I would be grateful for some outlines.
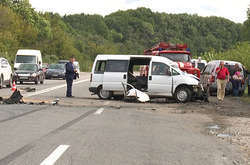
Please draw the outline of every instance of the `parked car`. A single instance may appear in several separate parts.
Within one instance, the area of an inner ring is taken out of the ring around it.
[[[42,68],[42,56],[40,50],[23,49],[19,49],[16,54],[16,57],[14,65],[14,69],[17,69],[20,65],[21,64],[35,64],[39,65],[39,68]]]
[[[77,71],[75,79],[76,79],[77,76],[79,79],[80,75],[80,66],[78,61],[76,61],[72,64],[74,64],[74,69],[78,70]]]
[[[94,64],[92,68],[90,84],[89,91],[93,93],[98,95],[102,99],[108,99],[113,96],[113,97],[122,96],[124,91],[122,83],[127,83],[133,85],[137,89],[142,91],[146,93],[151,97],[173,97],[179,102],[187,102],[193,98],[197,98],[200,96],[199,93],[201,89],[199,85],[199,79],[195,76],[184,72],[179,69],[175,62],[172,61],[167,58],[159,56],[127,55],[98,55],[95,60]],[[146,66],[150,69],[147,75],[139,76],[135,76],[136,68],[139,68],[141,66]]]
[[[46,75],[46,79],[56,78],[60,78],[65,79],[65,65],[63,64],[50,64],[48,67],[48,68],[45,75]]]
[[[16,70],[14,73],[13,79],[21,84],[23,84],[23,82],[35,82],[33,83],[38,84],[39,81],[42,85],[44,82],[44,74],[42,70],[38,64],[21,64]]]
[[[0,57],[0,88],[2,88],[5,84],[7,87],[11,87],[12,85],[12,69],[7,59]]]
[[[193,59],[191,60],[192,64],[193,67],[198,68],[202,71],[205,67],[207,65],[207,61],[206,60],[202,60],[199,58],[197,59]]]
[[[64,65],[70,61],[68,60],[59,60],[58,63],[60,64],[64,64]]]
[[[207,84],[208,82],[210,95],[214,95],[217,91],[216,73],[215,72],[217,67],[219,67],[220,61],[221,60],[217,60],[213,61],[210,61],[207,65],[203,70],[201,74],[201,79],[200,77],[201,83],[206,84]],[[247,77],[245,68],[244,67],[240,62],[232,61],[224,61],[225,65],[223,66],[227,67],[230,73],[232,72],[235,64],[238,64],[242,71],[241,72],[242,77],[243,75],[243,80],[241,85],[239,94],[243,96],[244,92],[246,86],[245,81]],[[232,93],[232,84],[230,80],[226,86],[226,93],[227,95]],[[230,79],[231,80],[231,76]]]

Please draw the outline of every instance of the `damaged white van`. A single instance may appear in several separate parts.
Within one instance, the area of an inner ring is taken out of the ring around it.
[[[200,95],[201,88],[199,85],[199,79],[193,75],[182,72],[178,67],[176,63],[164,57],[156,56],[130,55],[97,55],[92,68],[90,84],[89,91],[93,93],[98,95],[102,99],[108,99],[112,97],[119,97],[123,96],[124,89],[122,83],[127,84],[127,83],[133,85],[137,89],[148,94],[151,98],[156,97],[173,97],[179,102],[185,102],[189,101],[193,98],[197,98],[201,96]],[[146,72],[142,75],[139,70],[142,67],[147,67]]]

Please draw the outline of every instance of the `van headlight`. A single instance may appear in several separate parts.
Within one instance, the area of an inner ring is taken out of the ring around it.
[[[36,77],[38,75],[36,73],[32,73],[31,75],[32,77]]]
[[[195,85],[193,87],[193,91],[196,92],[198,92],[199,86]]]

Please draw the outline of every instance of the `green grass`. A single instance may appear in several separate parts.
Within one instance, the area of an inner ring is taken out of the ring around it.
[[[248,88],[246,88],[244,92],[244,94],[242,98],[241,98],[243,102],[250,103],[250,96],[248,96]]]

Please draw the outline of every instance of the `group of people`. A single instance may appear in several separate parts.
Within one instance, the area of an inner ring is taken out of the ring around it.
[[[243,79],[242,75],[241,74],[241,69],[238,64],[235,64],[234,67],[230,73],[228,70],[229,69],[224,66],[224,61],[221,61],[219,67],[216,68],[217,80],[217,97],[219,101],[223,101],[224,99],[225,94],[225,90],[227,82],[231,81],[232,85],[233,92],[233,96],[239,96],[239,91],[241,83]],[[231,76],[231,80],[230,78]]]

